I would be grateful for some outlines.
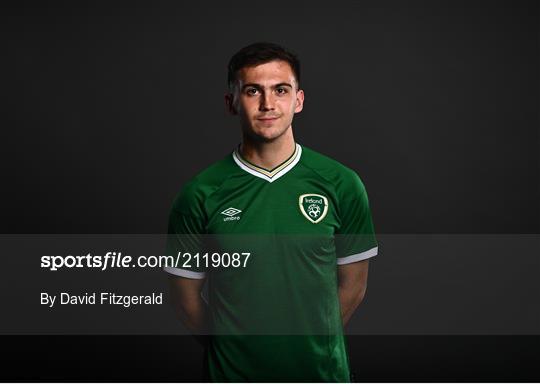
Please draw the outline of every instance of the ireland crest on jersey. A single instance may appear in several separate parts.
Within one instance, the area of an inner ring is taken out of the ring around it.
[[[328,201],[326,197],[318,194],[304,194],[299,197],[299,207],[301,212],[307,219],[313,223],[317,223],[321,221],[326,215],[328,210]]]

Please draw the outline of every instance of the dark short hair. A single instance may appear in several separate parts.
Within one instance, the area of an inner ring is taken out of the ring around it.
[[[232,89],[235,81],[237,80],[237,72],[244,67],[248,67],[266,63],[277,60],[281,60],[287,62],[291,67],[296,79],[298,87],[300,83],[300,62],[298,58],[295,54],[276,44],[267,42],[257,42],[243,48],[233,55],[228,64],[228,85],[230,89]]]

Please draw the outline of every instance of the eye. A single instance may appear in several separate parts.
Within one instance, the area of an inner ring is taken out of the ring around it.
[[[282,95],[287,93],[289,91],[285,88],[283,87],[279,87],[275,89],[277,90],[276,91],[278,95]]]
[[[254,88],[247,88],[246,91],[247,94],[250,95],[256,95],[258,93],[258,89]]]

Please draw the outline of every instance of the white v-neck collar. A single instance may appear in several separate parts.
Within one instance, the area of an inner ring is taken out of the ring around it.
[[[300,145],[296,143],[294,153],[286,160],[272,170],[268,170],[255,165],[242,158],[237,148],[232,155],[234,160],[239,167],[245,171],[255,176],[270,182],[272,182],[284,175],[294,167],[300,160],[302,149]]]

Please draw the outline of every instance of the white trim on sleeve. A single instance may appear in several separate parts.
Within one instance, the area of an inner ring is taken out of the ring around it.
[[[361,261],[377,255],[378,253],[378,246],[375,247],[370,249],[366,251],[356,254],[340,258],[337,258],[337,264],[340,265],[350,264],[351,263]]]
[[[206,274],[205,272],[199,272],[191,271],[184,269],[177,268],[171,267],[164,267],[163,270],[168,273],[178,276],[193,279],[201,279],[205,278]]]

